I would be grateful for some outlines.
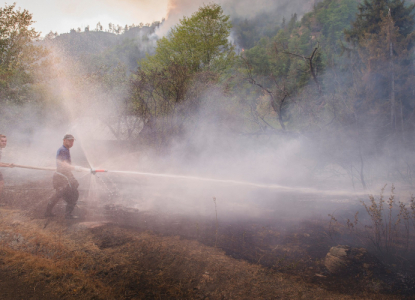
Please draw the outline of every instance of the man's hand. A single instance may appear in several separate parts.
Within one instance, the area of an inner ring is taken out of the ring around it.
[[[83,168],[79,166],[74,166],[73,170],[74,168],[74,171],[81,172],[83,171]]]

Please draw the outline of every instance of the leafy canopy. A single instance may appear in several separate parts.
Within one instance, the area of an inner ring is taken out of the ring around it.
[[[34,22],[30,13],[26,10],[21,11],[15,9],[16,4],[13,4],[0,8],[0,93],[3,100],[7,98],[16,98],[16,92],[25,84],[33,81],[33,73],[37,67],[37,61],[47,55],[43,48],[32,44],[39,36],[35,29],[29,28]]]
[[[233,46],[228,42],[229,34],[232,26],[228,16],[223,14],[222,8],[216,4],[209,4],[201,7],[189,18],[185,17],[181,19],[178,25],[172,28],[167,37],[163,37],[158,41],[155,55],[150,57],[141,64],[146,69],[156,67],[164,68],[171,64],[184,66],[192,73],[204,70],[216,70],[228,66],[234,56]]]
[[[415,21],[415,4],[406,5],[405,0],[364,0],[358,7],[358,11],[355,22],[352,23],[352,28],[349,30],[345,30],[345,36],[347,41],[354,44],[358,44],[365,39],[365,34],[379,34],[382,29],[382,20],[387,17],[390,9],[391,16],[395,24],[399,29],[399,34],[406,37],[413,32]]]

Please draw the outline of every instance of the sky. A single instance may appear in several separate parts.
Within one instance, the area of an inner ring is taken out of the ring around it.
[[[44,36],[51,31],[61,34],[80,27],[82,31],[89,25],[91,30],[95,29],[99,21],[105,31],[110,23],[123,26],[141,23],[145,24],[166,19],[163,27],[157,34],[163,35],[184,16],[189,16],[201,6],[213,2],[220,4],[226,13],[234,16],[251,17],[256,14],[264,12],[270,9],[279,13],[276,17],[282,19],[283,15],[288,18],[295,12],[301,14],[311,9],[316,0],[192,0],[16,0],[16,8],[26,9],[33,15],[33,19],[36,23],[32,26]]]
[[[61,33],[69,32],[71,28],[76,29],[80,27],[83,31],[85,27],[89,25],[92,30],[99,21],[103,25],[104,29],[108,29],[108,23],[120,24],[121,26],[142,23],[146,24],[155,21],[159,21],[167,15],[169,4],[169,0],[80,0],[16,0],[16,7],[23,9],[27,9],[33,16],[33,20],[37,22],[33,26],[36,30],[42,32],[43,36],[51,31]],[[7,2],[8,5],[14,2]]]

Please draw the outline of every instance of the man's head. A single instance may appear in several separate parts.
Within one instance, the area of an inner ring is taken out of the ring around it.
[[[74,142],[75,139],[74,139],[73,135],[69,134],[66,134],[63,139],[63,145],[67,148],[69,149],[70,148],[73,146]]]
[[[7,144],[7,137],[5,135],[1,135],[0,133],[0,148],[5,148]]]

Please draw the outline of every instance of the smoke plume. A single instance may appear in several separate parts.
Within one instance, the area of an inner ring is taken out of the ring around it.
[[[283,17],[288,18],[295,13],[300,16],[306,12],[311,10],[316,0],[279,0],[275,1],[267,0],[260,0],[256,1],[248,0],[243,0],[239,1],[233,0],[219,0],[214,2],[222,6],[226,14],[230,14],[232,18],[252,18],[259,14],[267,12],[275,12],[275,18],[282,20]],[[166,21],[158,32],[158,35],[162,36],[166,34],[171,27],[177,24],[179,20],[185,16],[189,16],[201,6],[207,3],[202,0],[170,0],[168,4],[168,11],[166,17]]]

